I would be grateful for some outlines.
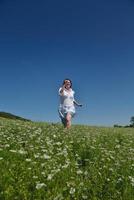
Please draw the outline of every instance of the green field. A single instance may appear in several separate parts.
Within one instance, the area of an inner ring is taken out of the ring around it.
[[[0,119],[0,200],[87,200],[134,200],[134,128],[110,128],[96,127],[77,125],[73,125],[69,131],[65,131],[61,124],[56,124],[29,122],[25,122],[17,120]]]

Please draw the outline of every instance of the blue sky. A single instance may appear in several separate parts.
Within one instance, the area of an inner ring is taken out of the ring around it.
[[[83,103],[83,107],[77,109],[77,114],[74,119],[73,123],[108,126],[115,124],[128,124],[131,118],[134,114],[134,48],[134,0],[114,0],[110,1],[104,0],[70,0],[66,1],[60,0],[39,0],[0,0],[0,72],[1,76],[0,81],[0,111],[10,112],[17,115],[37,121],[59,122],[60,120],[57,112],[57,108],[59,103],[58,89],[62,83],[63,79],[67,77],[72,79],[76,99]]]

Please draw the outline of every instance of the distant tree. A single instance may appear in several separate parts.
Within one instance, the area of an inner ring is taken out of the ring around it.
[[[114,124],[115,129],[117,126],[117,128],[121,128],[123,126],[116,124]]]
[[[118,127],[119,125],[118,124],[114,124],[114,127]]]
[[[134,127],[134,116],[132,116],[130,120],[131,126]]]

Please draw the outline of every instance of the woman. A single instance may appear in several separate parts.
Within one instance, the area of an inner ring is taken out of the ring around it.
[[[67,128],[67,129],[71,127],[71,120],[73,116],[74,118],[75,112],[75,105],[80,106],[82,106],[82,104],[79,104],[79,103],[75,101],[74,97],[74,93],[75,93],[72,88],[72,81],[69,79],[65,79],[63,82],[62,87],[59,89],[60,101],[59,111],[60,117],[65,128]]]

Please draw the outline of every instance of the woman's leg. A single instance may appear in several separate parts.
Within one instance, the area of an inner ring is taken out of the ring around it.
[[[66,128],[70,128],[71,126],[71,119],[72,117],[70,113],[67,113],[66,118]]]
[[[61,118],[62,123],[65,128],[66,126],[66,119],[65,118]]]
[[[66,127],[66,117],[63,113],[61,109],[58,109],[59,115],[61,119],[61,121],[64,127]]]

